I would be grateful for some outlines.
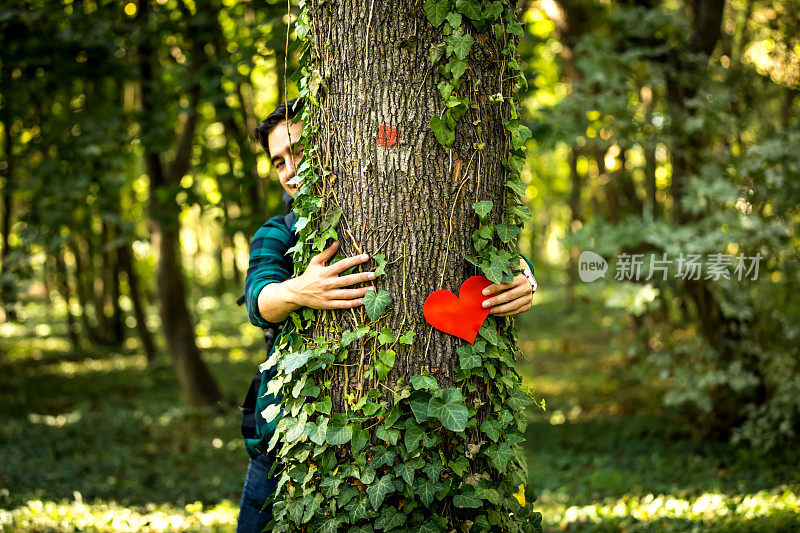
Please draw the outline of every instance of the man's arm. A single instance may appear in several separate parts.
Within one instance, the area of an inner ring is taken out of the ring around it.
[[[375,287],[345,288],[355,284],[375,280],[375,272],[367,272],[338,276],[344,271],[352,267],[363,263],[370,258],[367,254],[349,257],[329,266],[325,264],[334,257],[339,246],[339,242],[335,242],[312,259],[304,273],[297,277],[278,283],[271,283],[264,286],[258,296],[258,309],[261,316],[269,322],[277,323],[286,319],[290,313],[302,307],[308,307],[316,309],[346,309],[362,305],[361,298]]]

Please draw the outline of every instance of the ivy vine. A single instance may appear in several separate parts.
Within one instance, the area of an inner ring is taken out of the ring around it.
[[[290,321],[265,367],[278,369],[267,392],[282,395],[282,405],[269,407],[260,415],[278,424],[268,449],[277,449],[281,473],[273,501],[274,531],[374,532],[519,531],[541,530],[541,515],[532,511],[532,497],[526,495],[527,467],[522,445],[527,420],[524,409],[533,403],[515,369],[518,331],[511,319],[489,317],[474,344],[459,347],[455,387],[442,387],[430,372],[385,384],[394,366],[398,343],[414,347],[415,332],[382,327],[383,317],[393,300],[387,291],[379,290],[364,297],[364,323],[326,337],[313,337],[311,325],[329,312],[306,309],[290,314]],[[430,119],[430,130],[445,148],[453,146],[455,127],[470,106],[468,96],[459,94],[475,39],[470,33],[489,31],[502,43],[506,66],[516,74],[503,92],[491,98],[503,108],[507,145],[503,161],[508,191],[502,224],[488,223],[494,204],[485,200],[473,206],[480,225],[473,235],[475,255],[466,258],[493,282],[510,281],[520,259],[514,247],[523,220],[531,218],[519,197],[525,190],[519,174],[524,164],[524,143],[532,134],[518,119],[516,93],[526,83],[517,58],[516,42],[523,32],[510,1],[426,0],[424,10],[430,25],[441,29],[445,40],[431,48],[429,59],[445,80],[438,84],[445,111]],[[308,38],[312,14],[306,0],[301,0],[296,32],[300,45],[300,67],[293,78],[307,104],[302,111],[304,155],[295,180],[301,187],[295,196],[298,242],[291,250],[297,275],[336,235],[342,209],[325,205],[331,171],[323,163],[311,111],[328,85],[313,65],[314,50]],[[345,398],[345,412],[333,412],[331,375],[334,367],[347,364],[349,351],[356,346],[363,351],[364,376],[373,386],[367,391],[356,390]],[[384,275],[387,260],[381,254],[374,256],[376,276]],[[487,401],[477,400],[479,388]],[[493,246],[498,241],[508,249]]]

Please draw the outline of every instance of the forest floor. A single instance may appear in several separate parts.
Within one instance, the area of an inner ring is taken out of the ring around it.
[[[0,531],[234,531],[239,497],[248,458],[239,435],[239,403],[264,349],[260,331],[241,320],[243,313],[230,296],[198,298],[198,341],[225,397],[225,405],[214,409],[184,408],[171,365],[164,360],[149,369],[132,342],[124,352],[94,348],[75,353],[70,348],[58,307],[51,311],[55,319],[50,322],[39,302],[25,305],[26,325],[0,324]],[[528,437],[529,486],[539,497],[534,507],[543,513],[547,531],[800,531],[800,448],[761,453],[746,447],[699,439],[660,406],[659,384],[631,371],[624,353],[628,342],[623,314],[605,308],[595,298],[580,294],[575,311],[565,311],[562,288],[550,287],[537,293],[535,307],[520,323],[520,345],[526,356],[519,368],[525,379],[548,404],[545,411],[531,407]]]

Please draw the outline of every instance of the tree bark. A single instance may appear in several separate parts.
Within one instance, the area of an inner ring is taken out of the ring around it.
[[[142,347],[149,366],[155,361],[155,347],[151,332],[147,326],[145,303],[139,289],[138,276],[135,271],[132,259],[132,254],[130,248],[130,244],[125,244],[118,249],[118,254],[121,268],[126,274],[136,325]]]
[[[2,115],[3,141],[3,155],[2,160],[4,164],[0,170],[0,174],[3,178],[2,201],[2,218],[0,218],[0,303],[3,307],[6,320],[15,321],[17,317],[15,306],[16,300],[16,291],[12,276],[8,275],[11,262],[9,261],[11,224],[13,205],[13,193],[14,189],[13,176],[13,138],[11,130],[12,125],[9,99],[10,99],[9,91],[4,90],[5,103]]]
[[[186,300],[186,293],[180,249],[178,208],[170,191],[178,185],[181,178],[190,167],[192,140],[198,118],[197,111],[201,89],[196,84],[191,88],[189,98],[190,104],[176,142],[175,158],[166,169],[160,152],[148,143],[144,143],[145,167],[150,179],[150,217],[154,235],[158,240],[157,291],[162,326],[176,370],[183,396],[190,405],[208,405],[216,403],[221,397],[219,388],[201,357],[196,342],[193,323]],[[145,136],[153,135],[153,126],[147,119],[156,113],[156,94],[159,84],[157,77],[158,55],[151,42],[154,36],[150,34],[143,36],[139,50],[140,57],[142,106],[144,113],[142,129]],[[149,2],[141,2],[138,15],[142,29],[149,15]],[[193,61],[200,61],[196,53]]]
[[[343,213],[338,229],[343,256],[364,252],[387,256],[386,277],[376,279],[375,288],[388,290],[393,298],[384,327],[417,333],[412,347],[400,346],[388,384],[430,370],[443,387],[453,386],[458,358],[454,352],[464,341],[431,328],[423,317],[422,306],[429,293],[442,288],[457,293],[462,282],[477,271],[463,257],[473,253],[471,235],[478,222],[471,206],[478,201],[491,200],[495,207],[490,214],[490,223],[500,223],[505,199],[505,175],[501,162],[506,144],[500,104],[488,102],[487,95],[510,92],[499,85],[503,68],[498,42],[484,35],[476,35],[470,74],[464,78],[459,94],[469,94],[471,106],[457,124],[453,148],[444,150],[429,129],[429,117],[441,115],[444,105],[436,86],[442,79],[429,64],[428,51],[442,36],[427,21],[419,3],[410,0],[389,3],[366,0],[349,0],[322,7],[314,5],[314,49],[338,51],[319,55],[315,66],[329,82],[330,91],[314,110],[314,123],[322,125],[319,136],[332,176],[324,185],[327,208],[342,207]],[[351,350],[349,362],[362,365],[339,367],[334,377],[333,404],[341,406],[344,395],[350,392],[359,396],[374,385],[364,377],[364,366],[375,363],[363,348]],[[317,322],[318,335],[324,333],[336,322],[344,331],[366,321],[363,308],[353,312],[337,313]],[[399,46],[411,36],[418,37],[412,47]],[[475,149],[476,143],[486,143],[483,150]]]

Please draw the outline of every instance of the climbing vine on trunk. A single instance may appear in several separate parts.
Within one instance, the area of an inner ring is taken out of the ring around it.
[[[517,118],[517,91],[525,85],[515,46],[523,31],[510,1],[442,0],[386,2],[303,0],[295,31],[301,48],[300,67],[295,77],[306,105],[302,111],[304,156],[296,178],[301,187],[295,197],[297,243],[291,250],[297,274],[304,271],[310,259],[336,239],[344,256],[368,252],[374,261],[376,291],[364,298],[362,309],[335,312],[306,309],[293,314],[266,367],[278,367],[268,393],[282,394],[282,407],[270,407],[260,415],[278,422],[269,449],[276,449],[282,470],[274,500],[275,531],[540,531],[541,515],[533,511],[524,451],[525,409],[533,403],[516,371],[517,331],[512,318],[487,317],[473,345],[430,328],[422,318],[422,302],[434,289],[456,289],[466,277],[480,273],[494,282],[509,282],[521,261],[515,245],[523,221],[531,217],[519,198],[525,189],[519,175],[524,163],[524,143],[532,134]]]

